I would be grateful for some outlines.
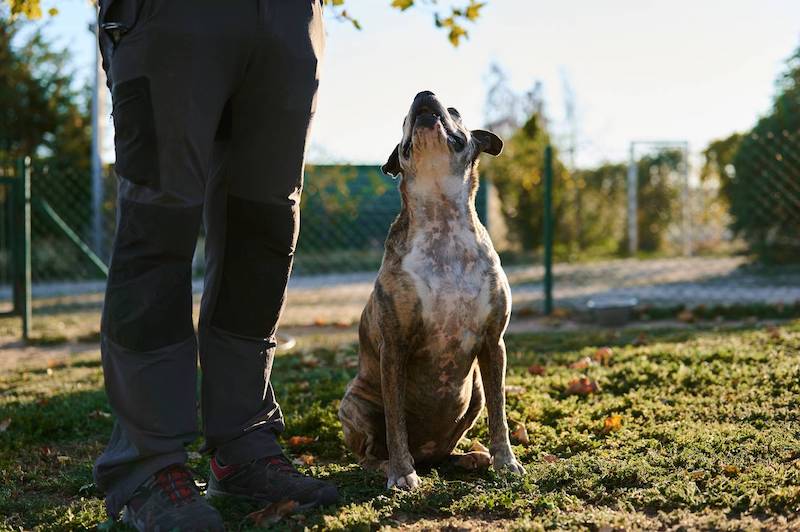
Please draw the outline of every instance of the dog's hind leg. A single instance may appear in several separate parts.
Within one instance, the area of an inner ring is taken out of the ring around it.
[[[383,411],[379,406],[356,395],[349,388],[341,402],[338,414],[342,425],[345,444],[356,456],[360,465],[367,469],[382,469],[385,473],[388,457],[388,451],[386,445],[386,431]]]

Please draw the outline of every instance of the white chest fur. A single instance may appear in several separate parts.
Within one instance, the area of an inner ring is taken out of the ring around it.
[[[460,208],[443,203],[431,202],[419,209],[409,253],[403,258],[402,268],[412,278],[420,302],[428,352],[441,356],[442,369],[446,370],[452,356],[471,355],[484,328],[491,310],[490,297],[491,281],[488,276],[493,269],[481,247],[470,213],[466,207]]]

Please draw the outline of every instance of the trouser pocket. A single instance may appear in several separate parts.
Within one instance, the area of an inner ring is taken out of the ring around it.
[[[118,176],[136,184],[158,190],[160,180],[158,147],[154,111],[149,80],[147,77],[140,77],[120,83],[115,83],[112,90],[113,111],[112,111],[115,133],[114,139],[116,155],[115,170]]]

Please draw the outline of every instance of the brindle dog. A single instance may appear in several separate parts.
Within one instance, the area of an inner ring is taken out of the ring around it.
[[[483,408],[485,389],[491,438],[490,451],[494,469],[524,473],[511,448],[505,412],[504,388],[506,357],[503,335],[510,315],[511,301],[508,282],[487,232],[476,216],[474,201],[478,183],[477,166],[480,153],[500,154],[503,142],[491,132],[466,129],[457,110],[444,107],[432,92],[426,91],[417,95],[404,122],[402,141],[391,154],[382,171],[395,177],[400,173],[401,211],[388,233],[383,261],[372,293],[361,318],[359,333],[360,346],[358,375],[348,386],[339,411],[346,442],[363,466],[385,469],[388,487],[415,488],[419,483],[414,464],[439,462],[450,455],[463,435],[471,428]]]

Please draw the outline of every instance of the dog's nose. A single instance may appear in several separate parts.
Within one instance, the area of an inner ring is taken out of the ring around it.
[[[418,93],[415,98],[415,100],[417,100],[421,98],[431,97],[435,97],[435,94],[431,91],[427,91],[427,90]]]

